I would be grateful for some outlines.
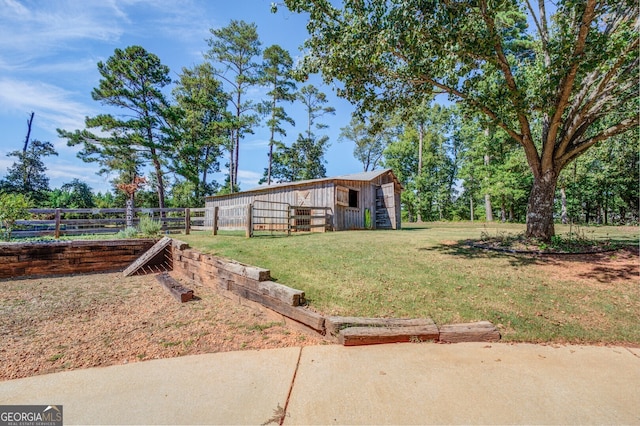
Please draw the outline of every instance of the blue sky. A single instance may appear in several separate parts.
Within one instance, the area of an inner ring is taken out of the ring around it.
[[[206,41],[211,35],[208,29],[224,27],[233,19],[256,22],[263,49],[275,43],[288,50],[294,59],[303,56],[299,48],[307,37],[305,16],[290,13],[284,6],[275,14],[270,13],[271,0],[34,0],[0,0],[0,177],[4,175],[15,159],[6,153],[22,148],[27,129],[27,120],[31,111],[36,112],[31,138],[53,143],[60,156],[45,158],[51,188],[55,188],[75,178],[85,181],[96,191],[108,191],[110,176],[97,176],[95,164],[84,163],[76,157],[78,148],[66,147],[66,141],[57,137],[56,128],[71,130],[84,128],[84,117],[109,112],[90,97],[100,78],[96,64],[110,57],[116,49],[138,44],[161,59],[171,70],[171,79],[176,79],[181,69],[203,62],[203,54],[208,48]],[[337,114],[323,117],[323,121],[330,126],[324,133],[330,136],[331,145],[325,157],[328,176],[360,172],[362,165],[353,159],[353,142],[337,142],[340,129],[348,124],[353,107],[347,101],[337,98],[332,87],[323,85],[319,76],[313,76],[304,84],[314,84],[327,94]],[[267,163],[268,131],[262,127],[241,142],[239,179],[242,189],[249,189],[257,184]],[[298,126],[288,128],[286,141],[291,143],[306,126],[300,104],[294,104],[286,108]],[[268,89],[254,89],[251,94],[258,100]],[[221,183],[225,175],[219,174],[213,177]]]

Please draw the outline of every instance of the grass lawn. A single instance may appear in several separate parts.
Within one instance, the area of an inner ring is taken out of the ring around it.
[[[294,235],[290,237],[268,236],[246,239],[239,234],[211,236],[208,232],[177,236],[199,250],[269,269],[274,279],[286,285],[304,290],[311,308],[328,315],[391,317],[430,317],[438,324],[487,320],[497,324],[506,341],[640,344],[640,282],[637,252],[622,251],[592,256],[515,256],[469,248],[463,243],[469,239],[479,239],[483,232],[493,235],[523,232],[525,225],[470,223],[427,223],[397,231],[360,231]],[[588,238],[606,238],[638,247],[639,233],[638,227],[583,227],[577,231]],[[556,233],[568,233],[569,227],[557,226]]]

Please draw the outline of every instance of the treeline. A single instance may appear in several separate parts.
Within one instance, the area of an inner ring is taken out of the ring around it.
[[[467,220],[525,222],[532,181],[521,146],[500,129],[483,122],[479,116],[470,114],[456,106],[424,105],[422,107],[385,116],[374,115],[354,116],[349,126],[342,129],[341,139],[355,142],[354,156],[362,163],[364,171],[382,167],[392,168],[404,187],[402,195],[403,221]],[[556,193],[555,213],[556,221],[564,223],[637,224],[640,198],[639,148],[637,142],[640,136],[637,128],[632,132],[614,137],[605,144],[597,145],[562,171]]]
[[[293,61],[289,53],[278,45],[262,48],[255,24],[234,20],[224,28],[212,29],[202,64],[182,68],[177,80],[172,81],[169,68],[155,55],[138,45],[116,50],[113,55],[97,65],[101,78],[91,94],[93,99],[103,105],[104,113],[85,119],[85,128],[73,130],[58,129],[59,136],[67,140],[68,146],[79,146],[78,158],[95,165],[98,173],[113,176],[113,193],[93,195],[93,204],[123,204],[123,199],[136,200],[136,205],[203,207],[205,196],[239,191],[240,147],[245,137],[261,126],[267,127],[270,135],[268,151],[265,155],[264,183],[325,177],[324,154],[328,145],[328,137],[322,134],[322,115],[334,113],[324,94],[310,83],[299,88],[293,74]],[[87,206],[89,200],[82,182],[74,181],[50,192],[42,182],[33,182],[33,174],[18,172],[5,178],[4,191],[28,194],[37,205],[74,207]],[[287,128],[296,124],[287,111],[294,103],[302,106],[307,121],[298,124],[302,130],[292,143],[286,144]],[[12,153],[25,168],[30,157],[39,161],[47,155],[56,155],[51,144],[39,148],[34,140],[31,153]],[[257,100],[248,95],[249,91],[260,87],[267,89],[264,98]],[[221,170],[227,171],[226,182],[218,183],[210,177]],[[76,194],[83,194],[80,201],[76,199]],[[47,179],[41,173],[39,180]]]
[[[549,36],[564,38],[562,30],[549,33],[542,27],[539,47],[526,31],[526,19],[521,10],[512,10],[514,35],[504,34],[514,66],[495,67],[494,43],[485,46],[485,61],[476,61],[477,47],[472,42],[459,53],[457,68],[449,63],[449,46],[427,42],[441,31],[451,31],[444,39],[467,40],[465,31],[442,24],[439,31],[423,32],[421,20],[411,34],[392,25],[384,30],[414,35],[404,43],[386,44],[370,26],[352,26],[352,19],[345,19],[341,28],[328,27],[313,35],[316,44],[308,45],[321,61],[311,55],[297,71],[288,52],[275,44],[263,50],[255,25],[235,20],[222,29],[212,29],[202,64],[182,69],[176,82],[171,80],[168,69],[158,57],[138,45],[115,50],[113,57],[97,64],[101,77],[91,96],[103,105],[106,113],[86,118],[85,130],[57,130],[70,146],[80,146],[79,158],[97,166],[97,173],[115,175],[113,192],[95,195],[78,179],[50,191],[42,159],[56,154],[49,142],[30,141],[28,132],[23,150],[10,153],[17,160],[0,183],[0,192],[28,195],[37,206],[54,207],[121,207],[135,198],[138,207],[200,207],[206,195],[239,191],[240,145],[259,126],[267,126],[270,135],[263,176],[265,183],[325,177],[324,156],[328,144],[323,117],[334,112],[323,93],[311,85],[298,86],[308,72],[323,72],[323,76],[346,82],[340,94],[360,106],[349,125],[342,129],[341,139],[355,142],[354,155],[366,170],[391,167],[404,185],[402,199],[404,220],[501,220],[531,223],[530,236],[548,238],[555,233],[548,220],[578,223],[638,223],[640,190],[637,101],[637,81],[628,70],[637,70],[636,38],[626,31],[636,6],[613,10],[623,23],[607,32],[607,37],[578,38],[591,44],[592,57],[574,56],[562,49],[553,54],[568,60],[537,61],[538,50],[555,49],[563,43],[545,43]],[[427,70],[407,68],[408,75],[395,73],[394,66],[404,69],[403,54],[392,55],[380,63],[371,61],[380,51],[408,48],[418,58],[440,58],[441,66],[431,69],[440,90],[458,100],[459,106],[432,105],[432,84],[420,85]],[[293,143],[284,143],[288,127],[296,125],[288,112],[293,103],[303,106],[305,121]],[[563,62],[584,62],[579,79],[545,79],[551,69],[564,74]],[[354,5],[363,19],[383,10]],[[263,100],[248,97],[250,88],[266,88]],[[479,29],[487,24],[487,16],[472,8]],[[417,16],[407,3],[396,7],[409,8],[393,18]],[[226,169],[226,182],[215,182],[210,175]],[[575,14],[557,14],[558,28],[568,27],[560,20]],[[521,80],[504,93],[505,81]],[[619,31],[622,43],[608,32]],[[339,30],[347,36],[337,39],[334,33]],[[452,87],[443,84],[451,73]],[[520,70],[516,77],[511,74],[511,68]],[[306,6],[311,10],[317,7],[312,1]],[[571,100],[564,93],[576,92]]]

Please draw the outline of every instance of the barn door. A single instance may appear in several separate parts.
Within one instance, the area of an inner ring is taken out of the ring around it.
[[[382,189],[384,204],[383,208],[386,209],[386,213],[389,218],[392,229],[397,229],[398,222],[396,217],[395,188],[393,181],[392,183],[383,184]]]

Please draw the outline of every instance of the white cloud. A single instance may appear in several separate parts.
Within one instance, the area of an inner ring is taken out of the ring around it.
[[[20,3],[16,1],[12,0],[2,0],[0,3],[2,3],[8,12],[15,16],[24,16],[28,15],[28,10]]]
[[[73,94],[58,87],[40,82],[30,82],[0,78],[0,111],[11,113],[15,112],[36,111],[39,119],[45,124],[40,125],[55,134],[55,128],[72,129],[84,128],[84,116],[91,115],[88,107],[76,101],[72,100]]]
[[[111,189],[110,181],[114,176],[100,175],[96,174],[97,166],[84,163],[79,160],[74,164],[64,158],[54,157],[49,157],[44,159],[45,167],[47,167],[46,175],[50,180],[50,188],[58,188],[64,184],[69,182],[75,178],[87,183],[95,192],[104,192]]]
[[[247,151],[260,150],[265,150],[269,145],[269,140],[263,139],[252,139],[254,140],[247,141],[243,143],[241,140],[241,152],[247,150]]]
[[[0,49],[5,55],[12,54],[22,58],[37,57],[43,55],[49,56],[53,52],[69,48],[69,43],[78,40],[90,40],[113,41],[117,40],[123,32],[122,26],[118,22],[121,18],[110,5],[102,2],[69,1],[41,2],[29,7],[23,5],[12,0],[1,0],[6,7],[0,7]]]
[[[6,172],[10,166],[14,163],[15,159],[6,156],[8,152],[4,152],[0,151],[0,177],[6,174]]]
[[[262,174],[251,171],[238,169],[238,180],[240,184],[242,189],[249,189],[258,185],[259,180],[262,178]]]

